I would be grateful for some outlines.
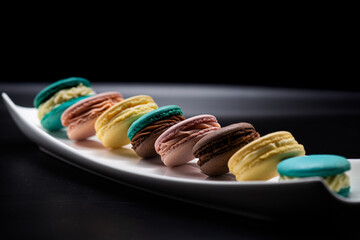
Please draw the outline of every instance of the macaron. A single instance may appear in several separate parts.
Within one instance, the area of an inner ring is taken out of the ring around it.
[[[250,123],[241,122],[224,127],[221,128],[208,134],[196,143],[193,149],[193,155],[199,159],[197,162],[202,172],[210,176],[222,175],[229,172],[228,166],[228,162],[230,158],[234,153],[247,144],[256,139],[260,137],[259,133],[255,129]]]
[[[239,150],[229,159],[228,166],[231,173],[235,175],[237,181],[264,180],[268,180],[278,175],[277,168],[277,164],[284,159],[292,157],[305,155],[304,147],[296,141],[290,132],[284,131],[278,131],[263,136],[249,143]]]
[[[140,118],[133,122],[129,129],[127,134],[131,142],[133,150],[141,157],[146,158],[157,156],[154,145],[158,137],[167,129],[177,123],[184,120],[183,113],[180,107],[175,105],[167,105],[151,111],[140,117]]]
[[[130,143],[130,140],[127,135],[128,130],[131,124],[136,120],[146,113],[158,108],[157,104],[154,101],[150,96],[144,95],[138,95],[126,99],[116,104],[101,114],[98,118],[95,123],[95,127],[96,135],[100,140],[105,147],[115,148],[119,148]]]
[[[40,91],[35,97],[33,103],[34,107],[38,109],[38,117],[40,121],[42,126],[47,130],[52,131],[61,129],[63,127],[61,123],[61,116],[64,111],[69,107],[75,103],[96,93],[91,89],[91,83],[86,79],[78,77],[72,77],[70,78],[63,79],[51,84],[45,88]]]
[[[200,139],[213,131],[217,130],[220,126],[215,116],[205,114],[192,117],[178,123],[169,128],[159,136],[155,143],[155,149],[157,153],[161,156],[161,159],[166,166],[171,167],[177,166],[185,163],[195,158],[192,152],[193,147]]]
[[[350,183],[349,176],[345,172],[351,169],[350,162],[346,158],[338,155],[317,154],[315,155],[311,155],[295,157],[290,158],[283,161],[278,164],[277,169],[280,176],[280,181],[289,180],[294,180],[309,177],[322,177],[326,184],[332,191],[337,193],[343,196],[348,196],[350,189]]]
[[[96,134],[94,126],[96,119],[105,111],[123,99],[121,94],[117,92],[106,92],[104,93],[100,93],[84,99],[74,104],[68,108],[64,111],[61,117],[61,121],[63,126],[67,127],[67,135],[69,139],[76,140],[80,140],[85,139],[92,136]]]

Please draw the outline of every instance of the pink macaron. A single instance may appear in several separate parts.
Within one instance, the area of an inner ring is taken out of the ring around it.
[[[192,152],[193,146],[203,137],[209,133],[214,131],[221,127],[217,121],[216,117],[212,115],[198,115],[180,122],[176,124],[169,128],[159,136],[155,143],[155,149],[157,153],[161,156],[161,159],[166,166],[171,167],[177,166],[185,163],[190,161],[195,158]]]
[[[123,100],[123,98],[121,94],[117,92],[104,92],[106,93],[97,94],[82,100],[71,106],[63,113],[61,117],[61,121],[63,126],[67,127],[67,134],[70,139],[75,140],[82,140],[95,135],[95,131],[94,126],[96,119],[105,111],[117,103]]]

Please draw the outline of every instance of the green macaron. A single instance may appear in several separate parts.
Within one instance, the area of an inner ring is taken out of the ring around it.
[[[349,177],[344,173],[351,169],[350,162],[344,157],[336,155],[322,154],[317,154],[313,155],[300,156],[286,159],[278,164],[277,169],[280,176],[280,180],[287,180],[303,178],[308,177],[322,177],[330,188],[330,189],[339,194],[345,196],[349,194],[350,184]]]

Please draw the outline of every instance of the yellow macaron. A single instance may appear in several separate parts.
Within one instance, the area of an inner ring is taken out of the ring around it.
[[[113,106],[99,116],[95,124],[96,136],[100,139],[102,143],[105,147],[116,148],[121,147],[130,143],[127,133],[128,129],[133,122],[140,117],[146,113],[158,108],[157,104],[154,101],[150,96],[144,95],[138,95],[126,99]]]
[[[237,181],[266,180],[270,179],[278,175],[276,166],[279,162],[290,157],[305,155],[304,147],[296,141],[290,132],[284,131],[278,131],[263,136],[249,143],[235,153],[229,160],[228,165],[230,172],[235,175]]]

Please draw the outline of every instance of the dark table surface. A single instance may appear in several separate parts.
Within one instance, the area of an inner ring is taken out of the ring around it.
[[[343,239],[353,239],[358,233],[356,226],[357,219],[297,219],[295,215],[277,222],[267,222],[197,206],[134,189],[102,178],[69,165],[40,151],[37,145],[27,139],[17,127],[6,110],[4,104],[0,100],[1,124],[0,144],[1,148],[0,175],[0,235],[10,239],[30,238],[37,239],[282,239],[332,237]],[[94,84],[93,88],[98,92],[117,90],[127,97],[139,94],[150,94],[159,105],[176,104],[182,107],[186,117],[202,113],[211,113],[217,117],[222,126],[241,121],[251,122],[262,135],[276,130],[287,130],[293,133],[296,139],[305,146],[308,154],[317,153],[327,153],[343,155],[349,158],[360,158],[360,120],[360,96],[359,92],[300,89],[270,88],[217,85],[185,85],[110,83],[112,84]],[[0,84],[0,92],[6,92],[18,105],[32,107],[32,99],[46,84],[10,84]]]

